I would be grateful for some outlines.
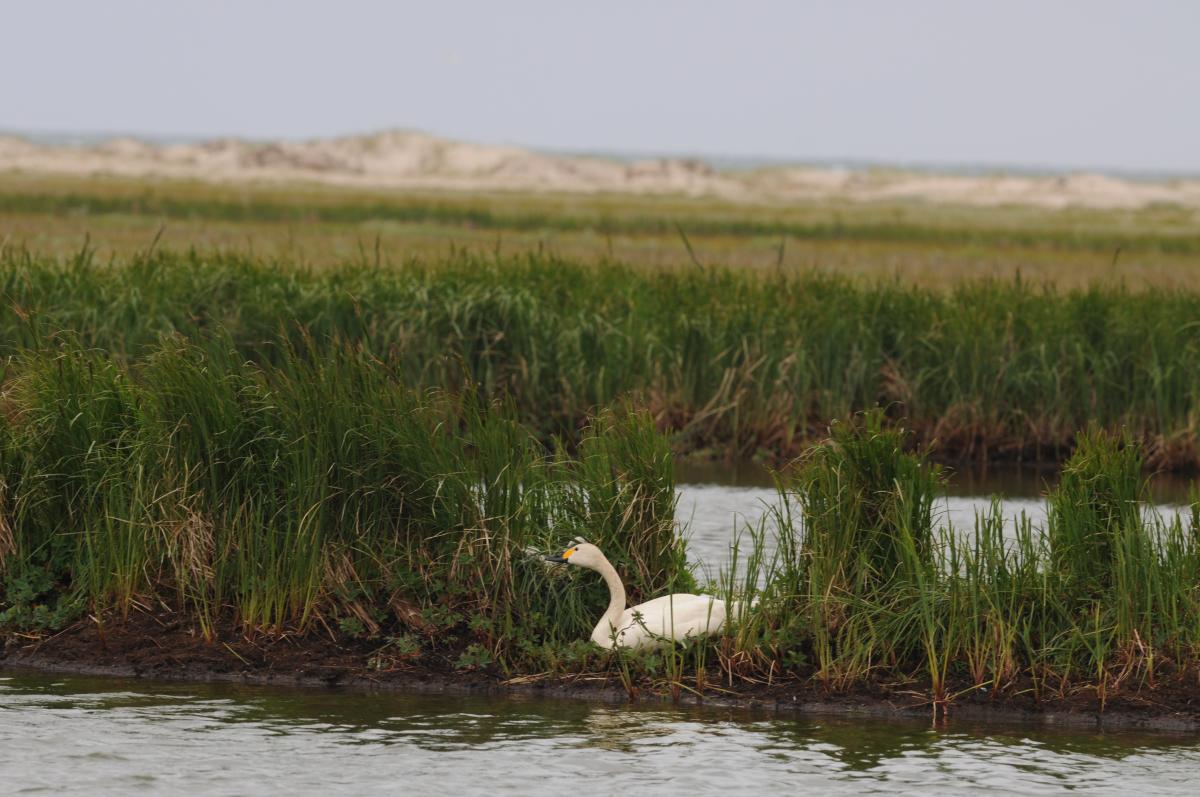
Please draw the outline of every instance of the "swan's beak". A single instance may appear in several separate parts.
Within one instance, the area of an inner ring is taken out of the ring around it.
[[[545,557],[545,561],[558,564],[567,563],[572,554],[576,553],[577,547],[570,547],[561,554],[557,556],[549,556]]]

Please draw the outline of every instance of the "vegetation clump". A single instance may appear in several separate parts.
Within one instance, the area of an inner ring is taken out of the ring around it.
[[[791,489],[798,502],[805,531],[802,552],[812,568],[817,562],[828,570],[819,577],[810,577],[817,594],[867,595],[885,588],[909,562],[927,563],[933,553],[933,505],[943,485],[938,467],[929,465],[920,454],[906,453],[903,429],[885,427],[884,413],[876,409],[851,422],[834,422],[828,443],[814,447],[796,470]]]
[[[830,439],[804,458],[793,475],[781,483],[780,502],[773,515],[778,541],[774,557],[761,552],[770,536],[765,527],[752,534],[752,575],[729,573],[730,580],[760,594],[760,609],[736,632],[730,656],[748,677],[813,676],[833,691],[883,684],[924,683],[935,711],[943,711],[957,695],[987,695],[989,700],[1031,693],[1038,702],[1068,697],[1083,689],[1094,693],[1102,706],[1114,692],[1135,692],[1164,682],[1185,683],[1199,675],[1200,537],[1182,515],[1163,516],[1148,509],[1138,447],[1128,436],[1095,429],[1080,434],[1075,452],[1063,469],[1062,481],[1048,494],[1049,520],[1041,529],[1023,515],[1005,519],[998,504],[977,516],[972,530],[935,525],[933,505],[942,488],[937,469],[898,444],[900,432],[883,429],[878,411],[854,423],[835,424]]]

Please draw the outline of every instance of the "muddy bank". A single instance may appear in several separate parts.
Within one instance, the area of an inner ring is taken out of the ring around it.
[[[0,669],[24,669],[67,674],[144,678],[150,680],[239,683],[256,685],[577,699],[599,702],[669,702],[821,716],[934,720],[934,711],[920,684],[884,685],[833,695],[809,681],[791,680],[770,684],[710,684],[699,695],[686,687],[673,697],[668,687],[645,683],[627,691],[617,672],[507,677],[493,669],[455,670],[448,650],[424,655],[417,661],[379,663],[380,641],[338,638],[331,634],[261,636],[253,639],[226,630],[207,643],[194,627],[170,615],[139,614],[122,623],[100,626],[89,620],[47,636],[8,633],[0,656]],[[938,721],[1017,723],[1078,729],[1200,732],[1200,691],[1191,683],[1174,682],[1110,696],[1102,712],[1093,691],[1079,688],[1049,702],[1035,703],[1027,690],[994,701],[985,693],[963,688]]]

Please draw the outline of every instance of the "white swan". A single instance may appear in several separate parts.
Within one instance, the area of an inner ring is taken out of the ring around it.
[[[639,648],[718,632],[726,622],[727,610],[725,602],[711,596],[680,593],[660,597],[626,609],[626,594],[621,580],[613,566],[596,545],[579,541],[560,555],[546,557],[546,561],[580,566],[599,572],[607,584],[610,594],[609,606],[591,634],[591,640],[605,649],[616,647]]]

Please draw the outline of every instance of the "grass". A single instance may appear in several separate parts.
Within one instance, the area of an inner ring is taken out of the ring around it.
[[[726,578],[759,595],[759,610],[736,630],[728,658],[740,678],[814,678],[830,692],[881,687],[924,694],[937,715],[964,694],[997,701],[1028,694],[1040,703],[1087,693],[1101,709],[1114,696],[1172,684],[1186,689],[1200,671],[1200,592],[1200,541],[1195,523],[1145,513],[1147,495],[1137,445],[1125,435],[1085,431],[1050,496],[1047,527],[1036,528],[1025,517],[1003,518],[998,504],[977,516],[974,528],[935,530],[929,507],[941,489],[941,475],[922,453],[905,452],[899,430],[885,428],[882,414],[874,412],[833,427],[829,441],[814,449],[783,482],[774,520],[781,550],[774,560],[763,557],[765,526],[751,536],[754,579],[732,567]]]
[[[1187,287],[1193,283],[1195,251],[1200,244],[1194,211],[1166,206],[1134,210],[1034,209],[1015,207],[974,208],[911,202],[873,203],[830,202],[744,205],[706,198],[375,191],[306,185],[221,185],[162,180],[56,177],[11,173],[0,176],[0,240],[64,257],[78,251],[85,234],[103,258],[129,259],[160,238],[163,246],[234,254],[325,267],[364,257],[399,265],[414,256],[437,260],[453,248],[481,254],[545,251],[576,262],[622,261],[650,269],[691,268],[694,257],[706,265],[742,268],[766,273],[817,269],[875,279],[895,277],[933,288],[984,278],[1050,280],[1063,287],[1120,282],[1131,286]]]
[[[1117,248],[1185,253],[1200,251],[1200,238],[1192,227],[1193,218],[1185,208],[1161,207],[1130,211],[1072,209],[1058,213],[1014,207],[982,208],[910,204],[799,203],[746,205],[716,199],[617,195],[559,195],[510,193],[406,192],[302,186],[228,186],[178,181],[32,177],[10,174],[0,190],[0,213],[87,216],[144,214],[155,218],[274,223],[355,223],[381,221],[468,226],[487,230],[569,232],[595,230],[602,234],[674,234],[680,225],[695,235],[808,239],[837,239],[1027,247],[1094,251],[1109,255]]]
[[[682,547],[673,534],[674,487],[669,452],[644,415],[604,412],[584,430],[575,455],[549,453],[500,406],[404,389],[384,364],[351,347],[323,351],[319,359],[284,346],[271,366],[252,365],[219,341],[203,347],[172,338],[137,360],[119,366],[101,352],[70,344],[16,358],[6,391],[0,483],[5,485],[7,608],[0,622],[21,626],[60,625],[75,611],[123,613],[163,601],[196,618],[205,635],[230,616],[249,632],[333,628],[373,635],[383,626],[427,636],[451,632],[467,634],[476,657],[508,667],[537,658],[540,647],[586,638],[606,594],[546,569],[539,555],[582,533],[605,548],[625,573],[632,597],[645,597],[670,585],[690,583]]]
[[[1200,539],[1194,522],[1147,515],[1139,446],[1131,437],[1093,430],[1083,434],[1052,493],[1046,528],[992,511],[978,516],[973,530],[935,529],[934,507],[945,477],[879,409],[833,426],[829,437],[779,476],[780,500],[767,523],[747,530],[715,590],[747,608],[720,638],[652,652],[605,654],[584,641],[608,599],[602,584],[585,572],[546,567],[540,556],[579,534],[604,547],[624,577],[633,603],[666,592],[696,590],[674,522],[675,495],[669,443],[645,413],[607,410],[589,420],[572,449],[547,447],[513,417],[512,407],[469,392],[414,391],[389,364],[350,344],[313,350],[280,338],[273,357],[252,363],[220,336],[201,344],[172,336],[127,362],[67,340],[14,356],[8,369],[0,437],[0,570],[5,580],[0,625],[30,632],[59,628],[83,615],[113,624],[132,611],[169,609],[216,643],[231,621],[244,635],[325,633],[376,640],[372,667],[443,656],[441,666],[537,678],[549,673],[610,672],[630,689],[692,690],[812,682],[831,693],[868,689],[922,698],[940,715],[965,694],[996,701],[1029,694],[1042,703],[1087,693],[1103,707],[1115,697],[1185,683],[1200,675]]]
[[[215,334],[226,335],[239,356],[267,364],[276,361],[278,336],[314,352],[352,343],[386,364],[407,387],[458,392],[466,385],[511,405],[515,418],[535,431],[545,445],[557,436],[573,446],[590,416],[630,399],[651,413],[660,429],[672,433],[675,450],[781,462],[800,453],[834,419],[879,405],[906,419],[918,445],[936,442],[941,456],[978,460],[1060,460],[1071,453],[1075,431],[1090,424],[1125,429],[1144,446],[1148,467],[1187,470],[1200,466],[1197,422],[1200,381],[1200,294],[1152,288],[1135,291],[1116,286],[1064,291],[1019,280],[966,283],[949,290],[931,290],[891,281],[868,283],[818,273],[761,275],[706,267],[655,273],[616,263],[588,266],[547,254],[480,256],[462,252],[429,264],[418,259],[389,269],[370,257],[333,270],[293,267],[259,258],[156,250],[121,263],[101,263],[87,250],[64,262],[10,247],[0,254],[0,354],[12,355],[53,345],[60,331],[124,360],[138,359],[171,334],[202,342]]]

